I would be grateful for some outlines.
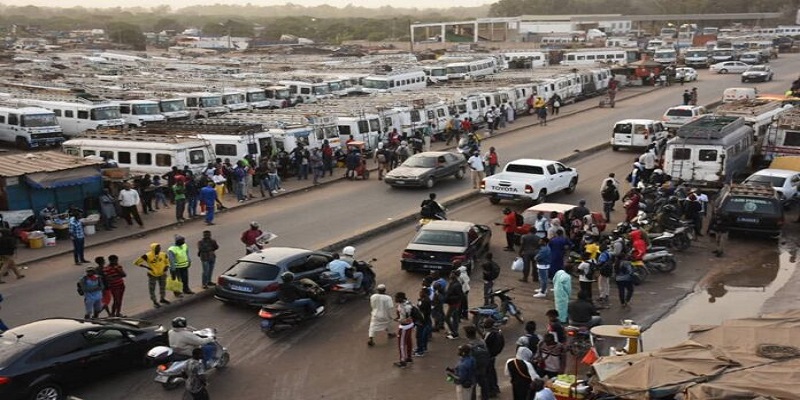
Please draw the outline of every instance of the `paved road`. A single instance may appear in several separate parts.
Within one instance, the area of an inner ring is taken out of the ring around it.
[[[367,305],[357,302],[333,309],[327,317],[292,337],[271,342],[258,332],[256,314],[251,310],[225,306],[213,301],[204,301],[178,311],[190,318],[195,326],[212,325],[220,328],[225,342],[232,348],[234,360],[225,377],[213,377],[213,395],[233,394],[238,398],[409,398],[405,388],[410,377],[424,384],[417,391],[436,396],[451,396],[452,387],[442,384],[441,368],[452,360],[454,344],[444,344],[439,338],[433,345],[433,354],[407,371],[393,371],[389,365],[393,359],[392,345],[382,344],[366,354],[367,348],[361,346],[367,321]],[[281,236],[273,245],[291,245],[316,248],[414,212],[425,191],[391,189],[376,181],[368,182],[346,182],[292,195],[223,215],[213,231],[224,247],[220,252],[220,268],[243,253],[237,237],[249,220],[255,219]],[[525,156],[557,158],[608,140],[612,121],[633,117],[656,118],[669,106],[680,101],[681,87],[660,89],[630,102],[619,102],[616,109],[598,109],[553,122],[548,127],[527,129],[489,141],[487,145],[495,146],[503,160]],[[29,272],[30,278],[2,289],[9,301],[3,311],[6,321],[15,324],[50,315],[82,315],[81,304],[72,284],[82,269],[71,265],[71,257],[63,256],[33,264]],[[409,226],[377,237],[359,246],[359,254],[378,257],[379,280],[389,283],[390,288],[414,289],[420,277],[399,272],[397,255],[412,234]],[[624,175],[634,154],[605,152],[574,164],[581,173],[581,184],[572,196],[554,196],[554,201],[573,201],[583,196],[597,209],[599,179],[612,170]],[[79,394],[88,399],[130,398],[128,393],[137,392],[137,398],[168,398],[177,394],[164,394],[150,382],[150,371],[125,375],[87,388]],[[117,254],[127,263],[144,250],[150,242],[168,243],[174,233],[184,234],[193,245],[204,225],[188,223],[181,228],[149,234],[143,238],[125,239],[102,248],[102,255]],[[658,298],[668,300],[688,289],[703,271],[700,262],[681,262],[681,272],[647,288],[648,293],[658,293]],[[451,216],[487,224],[499,218],[502,206],[491,206],[485,199],[456,207]],[[148,309],[143,273],[129,269],[127,305],[127,313]],[[740,85],[736,76],[705,76],[697,83],[703,104],[715,100],[725,87]],[[762,87],[762,91],[780,92],[790,82],[788,61],[782,60],[774,66],[779,73],[777,82]],[[539,318],[545,307],[529,298],[533,288],[518,289],[525,314]],[[435,189],[445,199],[470,191],[468,182],[447,181]],[[493,248],[499,252],[502,239],[499,230]],[[518,327],[510,327],[509,339],[518,335]],[[633,317],[642,320],[641,310],[634,308]],[[513,284],[513,278],[506,274],[506,284]],[[161,318],[165,322],[175,314],[169,313]],[[192,277],[196,282],[200,271],[194,270]],[[334,362],[338,368],[326,367]]]

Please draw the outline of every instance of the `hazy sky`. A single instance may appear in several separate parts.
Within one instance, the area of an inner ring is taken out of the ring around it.
[[[461,6],[477,6],[496,2],[496,0],[444,0],[437,2],[422,0],[407,0],[400,2],[389,0],[295,0],[291,1],[281,0],[218,0],[172,0],[168,2],[161,0],[63,0],[56,2],[49,0],[0,0],[1,4],[19,6],[29,5],[55,7],[53,6],[64,7],[82,6],[88,8],[127,7],[153,7],[165,4],[169,4],[173,9],[180,8],[196,4],[250,4],[268,6],[285,4],[289,2],[293,4],[305,6],[314,6],[326,4],[336,7],[343,7],[348,4],[364,7],[378,7],[389,5],[400,7],[433,8],[443,8]]]

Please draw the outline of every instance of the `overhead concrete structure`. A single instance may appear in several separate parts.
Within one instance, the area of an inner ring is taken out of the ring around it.
[[[761,21],[781,18],[784,14],[777,12],[766,13],[738,13],[638,15],[607,14],[595,15],[525,15],[514,17],[492,18],[480,18],[469,21],[459,21],[410,24],[410,31],[411,44],[416,43],[418,29],[425,29],[425,41],[447,42],[447,32],[462,37],[471,37],[472,42],[479,42],[483,36],[488,41],[508,41],[526,33],[565,32],[582,30],[589,25],[603,28],[610,32],[616,30],[630,30],[633,23],[666,21],[675,22],[718,21]]]

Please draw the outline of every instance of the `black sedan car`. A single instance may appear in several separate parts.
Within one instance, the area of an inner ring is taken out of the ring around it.
[[[64,398],[66,388],[97,379],[107,374],[137,366],[146,366],[146,352],[154,346],[165,345],[169,342],[163,326],[145,321],[128,318],[115,318],[103,320],[87,320],[64,318],[49,318],[17,327],[0,334],[0,399],[7,400],[60,400]]]
[[[332,260],[332,256],[328,253],[298,248],[282,247],[272,247],[252,253],[241,258],[232,266],[218,277],[215,289],[215,298],[224,302],[248,305],[260,305],[272,303],[278,300],[278,290],[280,282],[280,275],[287,271],[294,273],[296,279],[308,278],[317,281],[321,273],[325,270],[328,263]]]
[[[401,266],[404,271],[441,271],[443,277],[452,270],[453,261],[460,260],[470,273],[477,266],[478,258],[489,251],[492,232],[488,226],[458,221],[431,221],[422,227],[406,247],[402,255]]]
[[[466,173],[466,161],[462,155],[448,152],[431,151],[416,154],[410,157],[399,166],[386,174],[384,178],[385,183],[393,187],[403,187],[403,186],[432,188],[436,182],[445,178],[452,176],[458,179],[463,179]]]

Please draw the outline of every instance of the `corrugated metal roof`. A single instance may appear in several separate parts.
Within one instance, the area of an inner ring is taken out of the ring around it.
[[[103,161],[88,160],[80,157],[70,155],[57,151],[45,151],[32,153],[20,154],[0,155],[0,176],[5,177],[14,177],[37,172],[50,172],[66,170],[79,167],[98,165],[102,164]]]

